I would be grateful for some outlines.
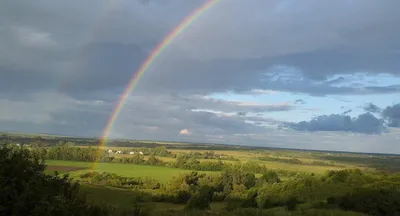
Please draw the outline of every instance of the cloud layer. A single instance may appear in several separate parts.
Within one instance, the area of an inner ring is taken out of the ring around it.
[[[369,134],[380,134],[373,143],[396,141],[396,128],[400,127],[399,102],[392,99],[400,95],[400,48],[398,23],[400,4],[398,0],[379,1],[375,0],[334,1],[322,0],[261,0],[247,1],[234,0],[219,2],[177,37],[157,58],[141,78],[126,103],[113,128],[112,137],[223,142],[264,145],[279,145],[279,138],[286,145],[297,146],[289,140],[296,136],[304,149],[313,146],[307,137],[311,134],[317,141],[328,133]],[[100,0],[58,2],[45,0],[31,1],[15,1],[7,0],[0,3],[0,130],[9,131],[43,132],[84,136],[96,136],[100,135],[121,94],[138,68],[160,41],[186,17],[202,4],[202,0],[129,1],[125,0],[116,1]],[[348,135],[349,142],[362,138]],[[400,151],[398,147],[388,144],[388,149]],[[215,97],[227,93],[235,95],[231,97]],[[370,150],[380,150],[371,144]],[[342,140],[339,136],[330,140]]]

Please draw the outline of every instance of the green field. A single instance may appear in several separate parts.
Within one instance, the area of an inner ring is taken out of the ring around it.
[[[103,172],[114,173],[121,176],[130,177],[148,177],[153,178],[158,181],[162,183],[169,181],[173,177],[183,173],[191,172],[189,170],[185,170],[174,168],[155,166],[129,164],[104,163],[97,164],[95,170],[92,169],[93,163],[88,162],[68,161],[53,160],[49,160],[45,162],[49,169],[51,166],[58,166],[82,168],[81,170],[68,172],[72,178],[77,177],[81,174],[90,171],[96,171]],[[216,172],[206,171],[199,171],[200,173],[204,173],[211,174]]]

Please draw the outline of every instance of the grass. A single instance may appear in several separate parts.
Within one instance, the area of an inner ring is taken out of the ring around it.
[[[58,165],[48,165],[46,168],[45,173],[47,174],[51,174],[55,172],[56,171],[60,174],[74,172],[72,171],[84,170],[88,168],[84,167],[72,166]]]
[[[259,164],[264,164],[268,168],[272,170],[285,170],[299,172],[306,172],[310,173],[321,174],[326,172],[329,170],[336,170],[345,169],[340,167],[330,166],[310,165],[296,164],[292,164],[277,162],[261,161],[256,159],[250,160],[250,159],[245,161],[241,160],[242,164],[244,162],[250,161],[255,162]],[[219,161],[215,159],[200,159],[198,160],[203,162],[207,161]],[[228,163],[233,164],[238,162],[236,161],[235,161],[223,160],[224,163]]]
[[[100,186],[88,184],[82,184],[80,192],[86,195],[87,200],[95,204],[105,204],[122,208],[133,208],[134,200],[138,193],[132,190],[122,189],[104,186]],[[159,212],[171,210],[179,211],[184,209],[185,205],[183,204],[177,204],[162,202],[148,202],[140,204],[144,207],[150,208],[155,211]],[[227,204],[223,202],[213,202],[211,205],[211,209],[214,211],[222,211]]]
[[[121,176],[130,177],[149,177],[153,178],[162,183],[169,181],[173,177],[183,173],[191,172],[189,170],[185,170],[174,168],[155,166],[142,165],[128,164],[106,163],[99,163],[95,171],[103,172],[114,173]],[[77,178],[81,174],[92,170],[93,163],[89,162],[67,161],[49,160],[45,162],[49,167],[58,166],[79,167],[83,169],[69,172],[70,176],[73,178]],[[217,172],[198,171],[202,173],[212,174]]]
[[[338,170],[342,168],[327,166],[309,165],[293,164],[281,163],[277,162],[261,161],[263,162],[258,162],[264,164],[270,169],[275,170],[279,169],[282,170],[294,171],[299,172],[306,172],[311,173],[309,172],[316,173],[324,173],[328,171],[329,170]]]
[[[104,205],[104,204],[116,207],[119,209],[130,209],[134,207],[134,201],[137,196],[137,192],[131,190],[121,189],[104,186],[99,186],[87,184],[82,184],[80,188],[80,192],[86,195],[87,200],[91,203],[100,205]],[[139,203],[143,208],[149,210],[154,213],[157,212],[164,212],[169,210],[180,211],[184,209],[184,205],[180,204],[176,204],[163,202],[147,202],[143,203]]]
[[[103,203],[109,205],[118,206],[126,208],[130,207],[133,205],[133,201],[137,194],[132,191],[115,188],[113,188],[105,186],[99,186],[87,184],[82,184],[80,188],[81,189],[81,193],[86,195],[86,197],[89,201],[94,203],[97,204],[101,204]]]

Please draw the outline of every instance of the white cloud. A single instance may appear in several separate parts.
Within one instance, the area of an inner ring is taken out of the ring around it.
[[[190,133],[189,129],[183,129],[178,133],[181,135],[190,135],[191,131]]]
[[[273,94],[277,92],[278,91],[268,90],[258,89],[254,89],[252,90],[248,93],[253,94],[257,94],[264,95],[269,94],[267,95],[272,94]]]

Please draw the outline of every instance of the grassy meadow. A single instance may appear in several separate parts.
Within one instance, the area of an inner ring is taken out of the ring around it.
[[[92,171],[114,173],[120,176],[129,177],[138,177],[142,178],[147,177],[153,178],[158,181],[164,183],[168,181],[173,177],[178,175],[184,173],[190,172],[191,171],[174,168],[155,166],[144,165],[128,164],[101,163],[96,164],[95,169],[92,168],[94,164],[90,162],[71,161],[51,160],[46,161],[47,170],[52,171],[56,168],[63,173],[69,173],[71,178],[78,178],[80,174],[85,173]],[[215,172],[207,171],[199,171],[202,173],[212,174]],[[66,168],[70,168],[71,171],[65,172]]]

